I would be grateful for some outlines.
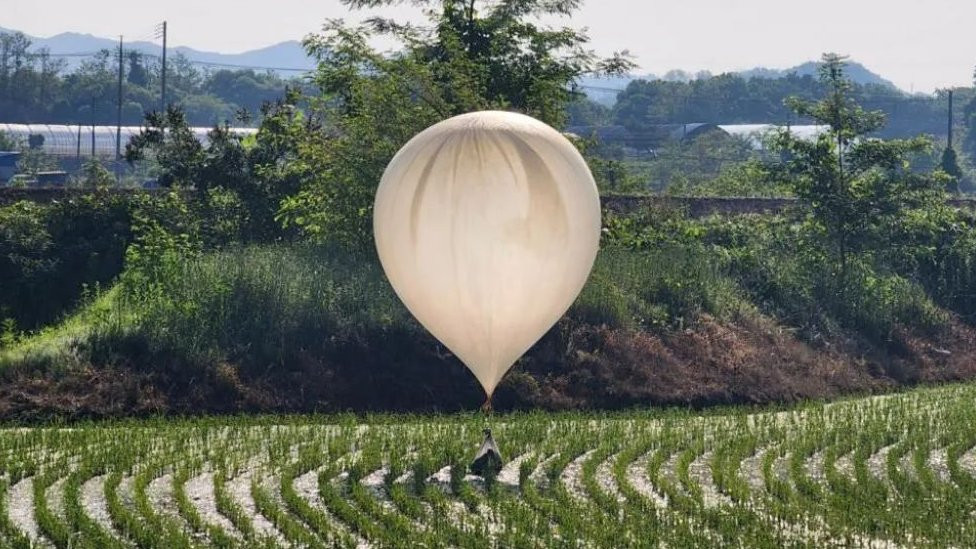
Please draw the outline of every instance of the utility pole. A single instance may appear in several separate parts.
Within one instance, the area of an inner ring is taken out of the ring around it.
[[[948,114],[947,137],[947,147],[952,150],[953,146],[953,91],[951,88],[948,92]]]
[[[117,106],[117,124],[115,168],[117,180],[121,179],[120,167],[121,151],[121,126],[122,118],[123,96],[124,61],[123,42],[123,38],[120,34],[119,50],[118,81]]]
[[[162,56],[161,79],[161,112],[165,113],[167,108],[166,93],[167,63],[167,22],[163,21],[157,37],[161,35],[162,41]]]
[[[92,95],[91,100],[91,156],[95,158],[96,152],[96,145],[95,126],[96,122],[95,111],[96,103],[94,95]]]

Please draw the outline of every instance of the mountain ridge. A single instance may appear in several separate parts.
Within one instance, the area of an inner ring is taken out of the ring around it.
[[[299,41],[293,40],[278,43],[263,47],[238,53],[226,53],[202,50],[186,46],[173,46],[168,49],[169,55],[181,54],[194,63],[218,66],[225,65],[275,69],[297,73],[315,68],[315,62],[307,54]],[[45,38],[37,37],[25,34],[31,41],[33,51],[46,48],[54,55],[96,52],[100,50],[117,48],[118,41],[85,33],[66,32]],[[159,44],[145,41],[124,42],[124,47],[152,57],[160,57],[163,49]],[[76,58],[66,58],[70,69],[80,63]],[[0,27],[0,32],[17,32],[17,31]]]

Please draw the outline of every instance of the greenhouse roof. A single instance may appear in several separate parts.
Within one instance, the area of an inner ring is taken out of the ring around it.
[[[7,136],[26,145],[31,135],[43,135],[43,142],[39,148],[46,153],[57,156],[115,156],[116,150],[117,126],[107,126],[35,124],[12,124],[0,123],[0,131]],[[122,143],[120,149],[124,149],[125,144],[142,130],[142,126],[122,126],[120,131]],[[190,129],[198,140],[204,143],[208,142],[208,133],[213,129],[209,127],[194,127]],[[231,132],[240,135],[254,134],[258,130],[251,128],[230,128]]]

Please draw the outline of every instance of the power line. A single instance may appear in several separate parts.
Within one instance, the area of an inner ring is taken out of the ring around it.
[[[138,32],[128,33],[127,35],[135,36],[135,38],[129,39],[127,42],[131,44],[136,43],[151,43],[157,45],[152,41],[156,39],[156,30],[153,28],[145,29],[145,28]]]
[[[216,62],[199,61],[189,60],[191,64],[197,65],[218,67],[247,69],[273,71],[292,72],[300,72],[304,73],[313,71],[315,69],[309,68],[277,67],[236,64]],[[149,57],[153,57],[157,58],[160,56],[152,55],[146,55]]]
[[[869,104],[875,104],[880,105],[885,104],[926,103],[939,103],[944,102],[944,98],[934,97],[923,97],[901,96],[894,95],[886,96],[873,96],[869,95],[857,100],[862,105]],[[623,88],[614,88],[586,85],[576,85],[577,89],[607,92],[622,93],[627,90]],[[734,101],[737,103],[759,103],[764,104],[769,101],[760,98],[741,98]],[[689,98],[676,101],[681,105],[697,102],[706,102],[699,99]],[[711,102],[721,102],[718,99]]]
[[[195,65],[231,68],[262,70],[290,72],[309,72],[314,69],[307,68],[281,67],[238,64],[217,62],[194,60],[187,58],[188,63]],[[160,55],[145,53],[145,57],[160,59]]]
[[[195,65],[231,68],[304,73],[313,71],[313,68],[304,68],[237,64],[212,61],[195,60],[187,58],[189,63]],[[897,103],[901,104],[914,102],[921,103],[936,103],[944,100],[937,97],[917,97],[892,95],[887,97],[868,96],[860,100],[861,104],[874,104]],[[627,88],[616,88],[578,84],[577,89],[617,93],[623,93]],[[93,56],[100,52],[79,52],[75,53],[48,53],[52,57],[78,57]],[[767,102],[760,98],[743,98],[736,101],[740,103],[746,102],[761,103]],[[145,52],[140,52],[142,56],[161,60],[161,55]],[[161,30],[157,30],[154,37],[159,39]]]
[[[307,68],[285,67],[238,64],[197,60],[186,58],[189,63],[194,65],[246,69],[271,71],[294,72],[300,72],[304,73],[313,71],[315,68]],[[97,52],[82,52],[60,53],[49,53],[49,57],[90,57],[98,55],[101,51]],[[162,55],[139,51],[140,55],[147,58],[157,59],[161,59]]]
[[[46,53],[50,57],[91,57],[95,56],[99,54],[103,51],[110,51],[107,49],[94,52],[88,52],[66,53]]]
[[[596,86],[586,85],[577,85],[576,87],[580,89],[584,89],[596,91],[602,91],[620,93],[624,92],[626,88],[613,88]]]
[[[166,64],[167,50],[167,22],[165,20],[158,25],[156,30],[159,36],[162,40],[162,52],[161,75],[161,112],[166,112],[168,108],[166,97],[167,62]]]

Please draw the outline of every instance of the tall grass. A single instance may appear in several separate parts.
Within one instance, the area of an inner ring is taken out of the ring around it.
[[[196,365],[230,362],[255,372],[291,365],[306,356],[329,356],[345,345],[376,349],[412,339],[400,348],[412,353],[413,345],[437,345],[397,299],[374,256],[355,256],[333,248],[298,245],[265,245],[233,248],[168,262],[151,284],[139,277],[125,278],[117,288],[89,300],[89,305],[58,327],[28,339],[0,354],[0,367],[18,363],[49,364],[84,361],[76,355],[91,351],[96,363],[162,353]],[[705,236],[705,242],[662,242],[638,249],[609,244],[600,253],[587,284],[567,316],[572,323],[660,333],[693,325],[703,313],[731,321],[731,314],[754,307],[807,335],[854,333],[883,344],[898,325],[936,331],[946,318],[919,286],[894,274],[879,272],[867,263],[855,263],[842,281],[813,259],[786,249],[780,239],[763,239],[758,234],[748,239],[725,235],[726,242],[715,242],[715,235]]]
[[[420,329],[394,295],[376,261],[363,261],[329,248],[280,245],[244,247],[205,254],[167,268],[164,277],[144,291],[123,290],[118,297],[121,308],[131,312],[128,325],[104,324],[96,327],[92,347],[103,359],[130,345],[145,346],[144,352],[173,354],[190,363],[209,364],[230,361],[255,371],[289,365],[305,354],[319,354],[346,341],[363,337],[374,337],[387,331],[416,333]]]
[[[778,237],[770,239],[758,239],[735,254],[728,268],[753,303],[785,325],[797,327],[804,337],[816,339],[823,337],[863,338],[882,346],[891,342],[893,332],[899,329],[915,330],[927,335],[936,334],[946,326],[949,316],[936,305],[921,285],[868,258],[854,258],[843,271],[827,258],[800,249],[796,243]]]
[[[636,251],[621,247],[608,247],[601,252],[590,278],[570,313],[573,318],[584,323],[639,330],[664,330],[691,325],[702,312],[724,317],[741,303],[740,290],[727,275],[715,256],[708,253],[700,246],[685,246],[672,243],[641,251]]]
[[[205,364],[225,360],[261,367],[286,364],[305,352],[319,352],[343,341],[362,340],[367,345],[382,346],[384,334],[401,334],[423,339],[429,337],[399,302],[374,258],[353,257],[330,248],[279,245],[246,247],[206,254],[169,268],[160,283],[149,291],[123,292],[117,296],[132,322],[127,325],[109,324],[97,330],[103,345],[123,337],[137,337],[157,350],[166,350]],[[702,311],[721,315],[740,301],[734,284],[722,274],[713,261],[700,250],[673,247],[646,252],[611,247],[600,254],[589,282],[568,315],[575,322],[639,330],[663,330],[690,324]]]
[[[42,372],[61,371],[76,366],[83,366],[87,358],[85,352],[89,339],[96,330],[104,331],[110,327],[118,329],[124,326],[130,326],[135,319],[133,310],[123,306],[117,286],[106,291],[94,290],[83,297],[81,307],[61,322],[30,334],[18,334],[0,347],[0,374],[16,369]]]

